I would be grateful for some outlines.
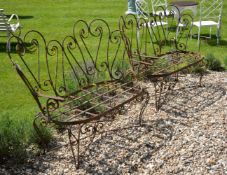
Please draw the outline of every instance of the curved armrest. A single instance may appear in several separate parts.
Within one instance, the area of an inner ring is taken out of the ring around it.
[[[9,23],[12,31],[14,32],[19,28],[21,27],[20,24],[18,15],[14,14],[13,13],[9,19],[8,18],[8,23]],[[16,19],[16,23],[10,23],[10,22],[12,19]]]
[[[53,96],[51,96],[39,93],[38,94],[39,97],[43,97],[56,100],[59,101],[65,101],[65,99],[61,97]]]
[[[9,22],[15,17],[17,21],[17,23],[19,23],[19,19],[18,15],[14,14],[12,14],[8,20],[8,22]]]

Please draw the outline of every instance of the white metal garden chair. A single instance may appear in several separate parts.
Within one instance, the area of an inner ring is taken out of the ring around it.
[[[17,30],[21,28],[19,20],[19,18],[16,14],[12,14],[9,19],[3,12],[3,10],[1,10],[0,13],[0,32],[5,34],[1,35],[1,37],[6,37],[10,38],[11,34],[11,33],[15,33]],[[10,42],[8,42],[7,46],[10,50]]]
[[[169,12],[167,9],[166,11],[168,4],[167,0],[151,0],[152,9],[152,13],[158,15],[161,13],[164,13],[164,9],[167,16],[168,14],[169,16]]]
[[[153,14],[154,15],[158,15],[165,13],[170,13],[168,12],[170,11],[166,10],[168,5],[167,0],[137,0],[135,1],[136,9],[140,12],[148,12]],[[169,14],[164,14],[167,15]]]
[[[136,9],[136,13],[138,18],[141,17],[145,18],[149,18],[151,14],[150,4],[149,1],[145,0],[136,0],[135,3]]]
[[[154,15],[155,15],[152,10],[152,5],[151,1],[147,0],[137,0],[135,1],[136,9],[136,13],[138,18],[143,17],[141,18],[148,19],[148,22],[150,18],[151,19],[151,16]],[[154,23],[150,24],[151,21],[150,21],[148,25],[157,26],[163,25],[167,25],[168,23],[164,21]],[[163,12],[162,14],[159,13],[158,15],[162,15],[164,16]]]
[[[200,3],[200,12],[199,21],[197,21],[193,22],[193,26],[199,27],[198,28],[198,45],[200,44],[201,30],[202,27],[209,27],[210,29],[210,33],[208,38],[211,38],[212,27],[217,27],[217,34],[216,32],[217,40],[217,44],[219,44],[220,37],[221,21],[222,16],[223,0],[202,0]]]

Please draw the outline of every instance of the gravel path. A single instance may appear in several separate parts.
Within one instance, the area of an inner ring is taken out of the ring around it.
[[[196,175],[209,174],[222,175],[227,174],[227,96],[226,92],[227,88],[227,72],[218,73],[216,72],[211,72],[203,78],[204,87],[194,88],[193,86],[199,78],[191,75],[183,78],[177,86],[178,90],[169,93],[159,112],[155,112],[152,98],[149,104],[145,111],[143,119],[144,123],[141,127],[135,126],[135,121],[130,117],[140,110],[140,105],[133,105],[127,114],[123,114],[107,128],[110,130],[118,128],[117,130],[113,130],[98,136],[89,148],[83,155],[83,163],[78,171],[75,169],[71,153],[68,147],[63,147],[53,152],[49,152],[48,154],[29,159],[26,164],[10,165],[0,165],[0,174],[73,174],[164,174],[184,174]],[[67,139],[63,134],[59,140],[63,144]],[[153,88],[148,88],[151,92]],[[146,85],[150,87],[151,83]]]

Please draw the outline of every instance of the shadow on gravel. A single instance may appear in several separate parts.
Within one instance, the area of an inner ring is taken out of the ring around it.
[[[69,171],[76,174],[80,174],[81,171],[87,174],[106,174],[110,175],[138,173],[141,164],[145,165],[152,160],[152,156],[158,151],[164,147],[165,147],[166,143],[171,140],[174,133],[174,130],[169,119],[158,119],[160,120],[146,121],[146,124],[142,124],[142,126],[135,125],[127,127],[117,127],[116,129],[107,131],[100,135],[97,135],[97,138],[91,143],[89,148],[85,151],[84,150],[86,146],[82,145],[81,144],[81,148],[84,153],[81,153],[81,162],[79,170],[75,170],[73,158],[69,148],[67,151],[67,153],[63,152],[58,153],[54,151],[49,153],[44,156],[40,156],[39,159],[35,158],[30,160],[24,164],[18,164],[18,166],[13,165],[11,166],[15,168],[8,168],[9,164],[1,167],[0,164],[0,173],[7,174],[22,174],[27,173],[33,174],[39,173],[48,174],[49,169],[58,169],[57,164],[62,164],[66,163],[73,168],[68,170]],[[50,162],[54,163],[54,167],[50,166],[49,163]],[[64,168],[62,172],[64,175]]]
[[[121,117],[120,121],[118,121],[111,126],[107,126],[105,127],[108,131],[96,136],[96,137],[90,145],[88,149],[85,150],[86,146],[82,144],[80,145],[82,150],[84,151],[81,155],[81,162],[79,170],[75,170],[73,158],[69,148],[62,152],[54,151],[44,156],[40,156],[37,162],[37,158],[31,159],[25,164],[21,166],[13,168],[13,169],[1,172],[1,169],[8,169],[7,166],[0,166],[0,173],[5,172],[12,174],[18,174],[22,172],[33,174],[37,172],[47,174],[50,169],[57,169],[58,164],[68,164],[67,167],[72,167],[72,169],[68,169],[68,171],[76,174],[82,172],[86,172],[86,174],[115,174],[113,175],[122,174],[138,174],[142,169],[146,169],[146,165],[152,163],[153,159],[153,155],[165,147],[168,142],[170,142],[176,131],[173,123],[179,122],[171,117],[166,119],[160,119],[144,121],[144,125],[140,126],[133,124],[129,121],[132,118],[130,116]],[[187,119],[194,116],[197,112],[201,111],[210,106],[220,99],[226,94],[225,88],[214,84],[206,84],[205,87],[187,87],[175,90],[168,94],[161,108],[161,110],[174,117],[179,117]],[[158,168],[163,165],[158,163]],[[116,129],[110,131],[111,127]],[[149,118],[149,116],[144,116],[145,118]],[[87,140],[84,144],[88,144]],[[52,166],[48,164],[51,162]],[[64,168],[62,172],[64,175]]]
[[[167,95],[165,101],[162,105],[161,110],[162,110],[169,114],[174,116],[175,117],[181,117],[185,118],[192,117],[198,112],[201,111],[210,106],[220,99],[226,94],[226,89],[218,85],[212,84],[205,84],[205,86],[203,87],[189,87],[183,88],[176,90],[173,91]]]
[[[146,164],[146,162],[151,160],[153,154],[166,145],[166,142],[172,138],[173,133],[173,129],[168,120],[156,120],[154,121],[148,123],[150,124],[145,124],[141,127],[138,126],[119,129],[112,131],[107,132],[94,142],[91,145],[88,151],[83,155],[82,160],[81,168],[87,172],[85,173],[96,174],[117,174],[134,173],[138,171],[139,167],[142,163]]]

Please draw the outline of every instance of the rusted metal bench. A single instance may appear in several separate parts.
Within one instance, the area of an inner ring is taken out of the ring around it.
[[[127,15],[120,18],[119,25],[128,55],[135,75],[139,77],[145,78],[153,82],[155,90],[155,104],[156,110],[159,110],[166,94],[170,90],[172,90],[178,81],[178,75],[182,76],[196,70],[199,74],[199,84],[201,87],[202,74],[204,65],[203,58],[198,52],[192,52],[188,50],[188,43],[191,30],[191,25],[193,20],[190,15],[184,14],[175,19],[176,11],[170,10],[178,7],[165,9],[168,10],[168,16],[165,16],[165,12],[158,15],[150,16],[146,18],[142,17],[139,18],[134,15]],[[167,20],[168,26],[162,25],[163,19]]]
[[[33,30],[26,33],[23,38],[14,36],[9,39],[17,43],[15,50],[18,54],[8,52],[9,57],[13,64],[17,72],[25,84],[38,105],[40,112],[34,122],[34,126],[41,138],[42,135],[36,123],[37,119],[41,118],[47,123],[52,123],[60,127],[66,128],[68,133],[69,143],[75,162],[77,168],[79,168],[80,160],[80,150],[81,142],[84,141],[91,144],[96,134],[102,131],[104,125],[113,121],[117,114],[129,107],[131,103],[138,101],[141,105],[138,121],[142,123],[142,115],[149,99],[149,95],[145,88],[141,88],[136,82],[132,82],[126,56],[124,47],[119,30],[111,31],[108,25],[104,20],[96,19],[89,23],[82,20],[75,22],[72,34],[64,38],[62,42],[55,40],[47,41],[41,33]],[[74,147],[75,145],[77,150],[75,155]]]

